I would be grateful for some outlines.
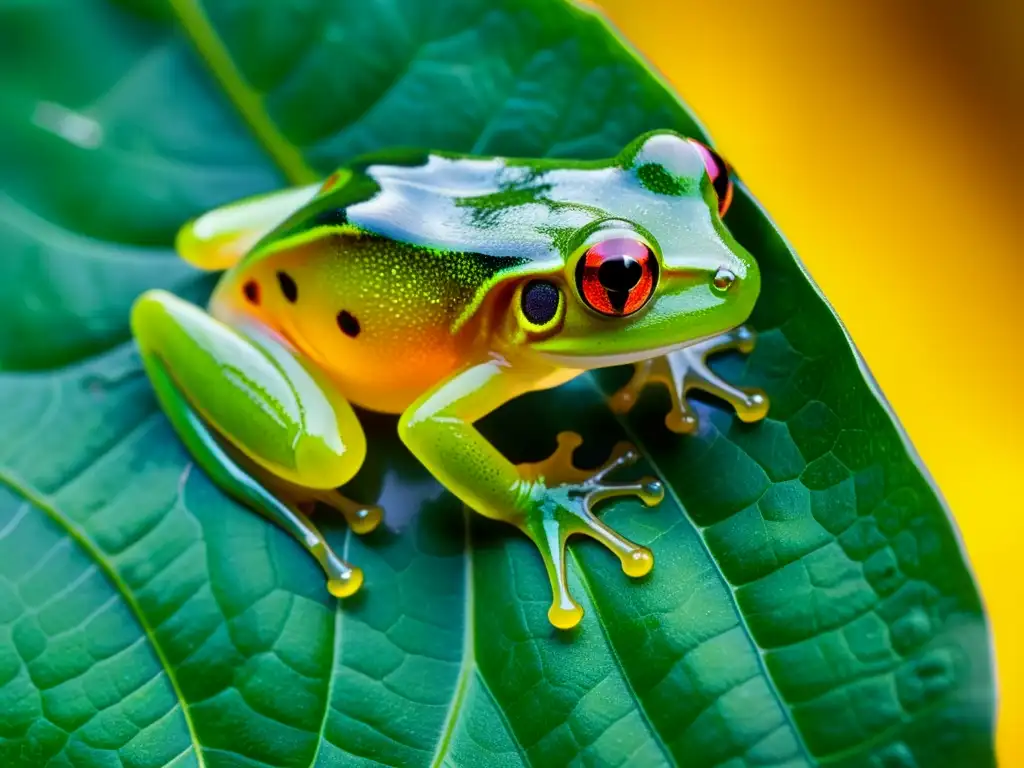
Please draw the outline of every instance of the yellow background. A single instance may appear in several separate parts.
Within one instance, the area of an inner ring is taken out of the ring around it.
[[[1024,308],[1024,254],[1019,243],[1024,222],[1024,2],[1012,0],[598,0],[615,24],[685,99],[783,231],[838,312],[955,514],[992,617],[1000,682],[1000,765],[1024,765],[1024,515],[1024,367],[1021,363]]]

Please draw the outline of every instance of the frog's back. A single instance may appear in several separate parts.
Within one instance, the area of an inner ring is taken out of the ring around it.
[[[358,232],[441,254],[473,254],[499,271],[520,267],[538,271],[559,264],[564,257],[558,242],[559,236],[610,214],[599,205],[601,190],[620,169],[606,164],[543,160],[526,161],[426,153],[407,154],[400,163],[394,160],[394,152],[385,155],[392,162],[377,162],[372,156],[332,175],[316,197],[277,228],[246,259],[259,260],[285,243],[325,231]]]

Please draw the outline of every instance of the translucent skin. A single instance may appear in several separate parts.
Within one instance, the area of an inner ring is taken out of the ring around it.
[[[535,541],[544,559],[555,595],[549,617],[559,628],[576,625],[583,613],[567,590],[564,561],[565,538],[577,532],[597,538],[619,557],[628,576],[643,576],[654,563],[650,552],[623,539],[593,516],[590,505],[610,496],[632,494],[653,505],[662,495],[655,479],[623,484],[604,480],[610,469],[636,460],[634,452],[623,446],[605,467],[583,472],[571,464],[578,437],[564,435],[553,458],[535,465],[512,466],[472,424],[518,394],[558,385],[593,367],[636,363],[636,378],[612,402],[626,410],[649,378],[675,389],[671,427],[683,432],[693,427],[692,414],[686,414],[684,391],[702,386],[732,402],[746,421],[765,415],[764,397],[731,388],[703,367],[703,357],[719,348],[743,346],[734,338],[757,298],[760,280],[756,262],[724,228],[704,149],[671,132],[641,136],[617,157],[603,162],[530,161],[431,154],[366,159],[331,176],[323,185],[261,196],[208,213],[183,228],[178,245],[183,257],[202,267],[226,270],[205,312],[163,292],[142,295],[133,312],[133,329],[161,403],[197,460],[225,489],[294,532],[324,567],[333,594],[350,594],[361,582],[359,571],[336,557],[301,511],[313,499],[341,508],[357,531],[370,529],[381,513],[328,491],[349,481],[364,460],[365,439],[350,405],[400,414],[399,435],[441,483],[478,513],[515,524]],[[594,245],[616,238],[633,239],[649,249],[656,273],[649,299],[626,317],[610,317],[589,306],[575,279],[577,263]],[[543,281],[551,315],[539,318],[524,309],[528,289]],[[226,442],[237,456],[208,448],[210,431]],[[697,341],[699,354],[683,350]]]

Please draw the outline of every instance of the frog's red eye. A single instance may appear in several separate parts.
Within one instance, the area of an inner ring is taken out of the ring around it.
[[[700,142],[689,138],[690,143],[699,151],[703,159],[706,170],[714,188],[719,202],[718,211],[720,216],[724,216],[731,204],[733,196],[733,185],[730,175],[730,168],[723,158],[713,150]]]
[[[621,237],[603,241],[589,248],[579,261],[576,270],[576,279],[579,292],[585,303],[594,310],[605,315],[619,317],[631,314],[643,307],[653,294],[658,275],[658,261],[650,248],[643,242],[633,238]]]

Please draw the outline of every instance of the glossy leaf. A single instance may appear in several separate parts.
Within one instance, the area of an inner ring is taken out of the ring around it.
[[[655,572],[639,584],[624,578],[609,555],[584,541],[571,546],[571,581],[587,612],[579,630],[559,634],[546,623],[548,589],[539,559],[519,533],[468,514],[399,446],[390,417],[367,415],[372,454],[355,490],[387,506],[387,528],[362,539],[329,522],[332,540],[366,571],[365,591],[342,604],[328,597],[315,564],[283,533],[224,497],[190,461],[157,408],[127,333],[127,307],[142,288],[161,285],[201,301],[210,284],[174,258],[173,232],[187,218],[231,198],[315,177],[358,153],[397,144],[524,156],[607,157],[643,130],[665,127],[704,137],[688,111],[594,14],[555,0],[308,0],[301,2],[162,0],[0,2],[0,539],[0,764],[7,766],[607,765],[932,767],[993,765],[993,683],[988,631],[976,588],[946,512],[836,318],[765,215],[741,187],[727,223],[763,266],[764,291],[752,321],[761,336],[754,354],[716,362],[732,379],[768,390],[773,408],[764,424],[743,425],[714,403],[700,403],[701,431],[683,439],[664,430],[665,397],[651,391],[627,420],[616,420],[603,403],[624,372],[610,371],[516,401],[484,421],[483,428],[513,460],[537,460],[551,451],[562,428],[584,433],[581,463],[596,465],[619,438],[635,441],[670,492],[656,510],[626,500],[606,505],[605,518],[656,553]]]

